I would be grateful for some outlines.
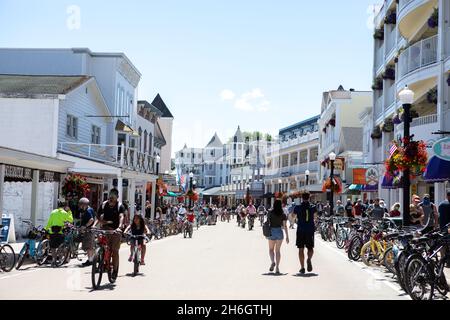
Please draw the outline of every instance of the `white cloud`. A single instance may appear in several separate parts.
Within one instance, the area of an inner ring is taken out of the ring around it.
[[[261,89],[256,88],[244,93],[236,100],[234,105],[236,109],[243,111],[250,112],[254,111],[261,112],[266,112],[269,110],[270,102],[266,99],[264,94]]]
[[[228,100],[233,100],[235,97],[236,96],[234,92],[228,89],[224,89],[220,94],[221,99],[225,101]]]

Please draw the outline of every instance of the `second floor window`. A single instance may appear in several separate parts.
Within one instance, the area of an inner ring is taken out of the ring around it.
[[[94,144],[100,144],[101,140],[101,128],[94,125],[93,124],[91,131],[92,129],[91,136],[91,143]]]
[[[78,118],[77,118],[72,115],[67,115],[67,126],[66,133],[69,137],[77,139],[78,135]]]

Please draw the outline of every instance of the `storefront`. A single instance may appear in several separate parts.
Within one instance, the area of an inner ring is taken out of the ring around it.
[[[27,227],[22,221],[29,220],[36,225],[44,225],[46,222],[52,210],[56,207],[59,194],[61,178],[73,164],[72,162],[25,152],[8,148],[0,147],[0,213],[11,217],[14,221],[14,226],[17,238],[22,236]]]

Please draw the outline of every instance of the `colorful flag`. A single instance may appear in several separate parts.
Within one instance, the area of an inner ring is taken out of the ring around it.
[[[389,152],[391,158],[392,156],[398,149],[396,144],[392,144],[392,147],[391,145]]]

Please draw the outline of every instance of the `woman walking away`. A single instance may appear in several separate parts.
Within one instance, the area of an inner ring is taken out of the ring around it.
[[[280,250],[284,238],[283,231],[284,230],[286,237],[286,243],[289,244],[289,236],[287,226],[287,216],[284,214],[281,200],[276,200],[274,204],[274,209],[269,212],[267,219],[269,220],[271,228],[271,235],[268,239],[269,243],[269,254],[271,261],[270,272],[273,272],[276,267],[276,273],[280,275],[279,266],[281,258],[281,254]]]

